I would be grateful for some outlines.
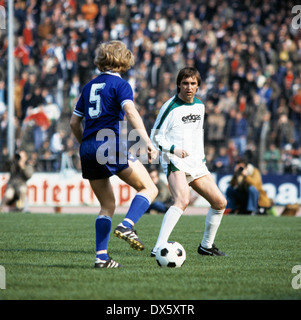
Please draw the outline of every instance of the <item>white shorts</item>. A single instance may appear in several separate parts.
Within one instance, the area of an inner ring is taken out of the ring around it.
[[[189,184],[193,181],[204,176],[208,174],[210,174],[210,172],[207,167],[205,163],[202,164],[202,165],[197,168],[195,168],[188,171],[190,172],[185,172],[186,174],[186,179],[188,184]],[[167,178],[170,173],[170,172],[181,171],[183,171],[179,169],[171,162],[169,163],[167,167],[167,172],[166,170]]]
[[[193,181],[206,175],[210,173],[206,165],[204,165],[196,171],[192,173],[186,173],[186,179],[188,184],[189,184]]]

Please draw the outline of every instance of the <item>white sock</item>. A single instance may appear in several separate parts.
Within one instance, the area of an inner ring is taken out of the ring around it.
[[[167,211],[164,216],[161,226],[160,232],[158,237],[157,242],[154,248],[155,252],[160,246],[168,241],[170,235],[181,216],[183,212],[184,211],[179,208],[174,206],[171,206]]]
[[[221,220],[223,216],[224,210],[217,210],[210,208],[206,217],[205,224],[205,230],[201,244],[204,248],[211,249],[214,242],[215,237],[220,224]]]

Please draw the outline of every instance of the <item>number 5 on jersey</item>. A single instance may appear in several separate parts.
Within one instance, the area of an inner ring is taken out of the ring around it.
[[[94,83],[91,87],[89,101],[92,104],[96,104],[95,107],[96,108],[90,107],[89,110],[89,116],[92,118],[96,118],[100,116],[102,112],[101,101],[100,90],[102,90],[105,86],[107,84],[103,83]]]

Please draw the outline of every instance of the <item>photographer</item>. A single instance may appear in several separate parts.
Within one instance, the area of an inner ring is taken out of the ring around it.
[[[7,206],[11,206],[15,204],[17,211],[24,211],[25,203],[27,192],[27,186],[26,181],[33,175],[33,170],[32,166],[27,163],[27,155],[25,151],[21,151],[16,154],[10,166],[10,178],[7,184],[5,193],[1,203],[0,212]]]
[[[226,191],[227,204],[227,209],[230,210],[230,213],[244,213],[251,214],[264,213],[266,209],[271,208],[272,202],[268,197],[262,186],[262,181],[260,171],[252,165],[243,160],[239,160],[236,164],[234,170],[234,174]]]

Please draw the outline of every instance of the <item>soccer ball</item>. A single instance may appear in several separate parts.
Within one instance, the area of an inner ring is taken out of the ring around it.
[[[162,267],[178,268],[182,266],[184,263],[186,259],[186,252],[182,245],[180,243],[172,241],[169,241],[159,247],[156,253],[156,260],[159,266]]]

